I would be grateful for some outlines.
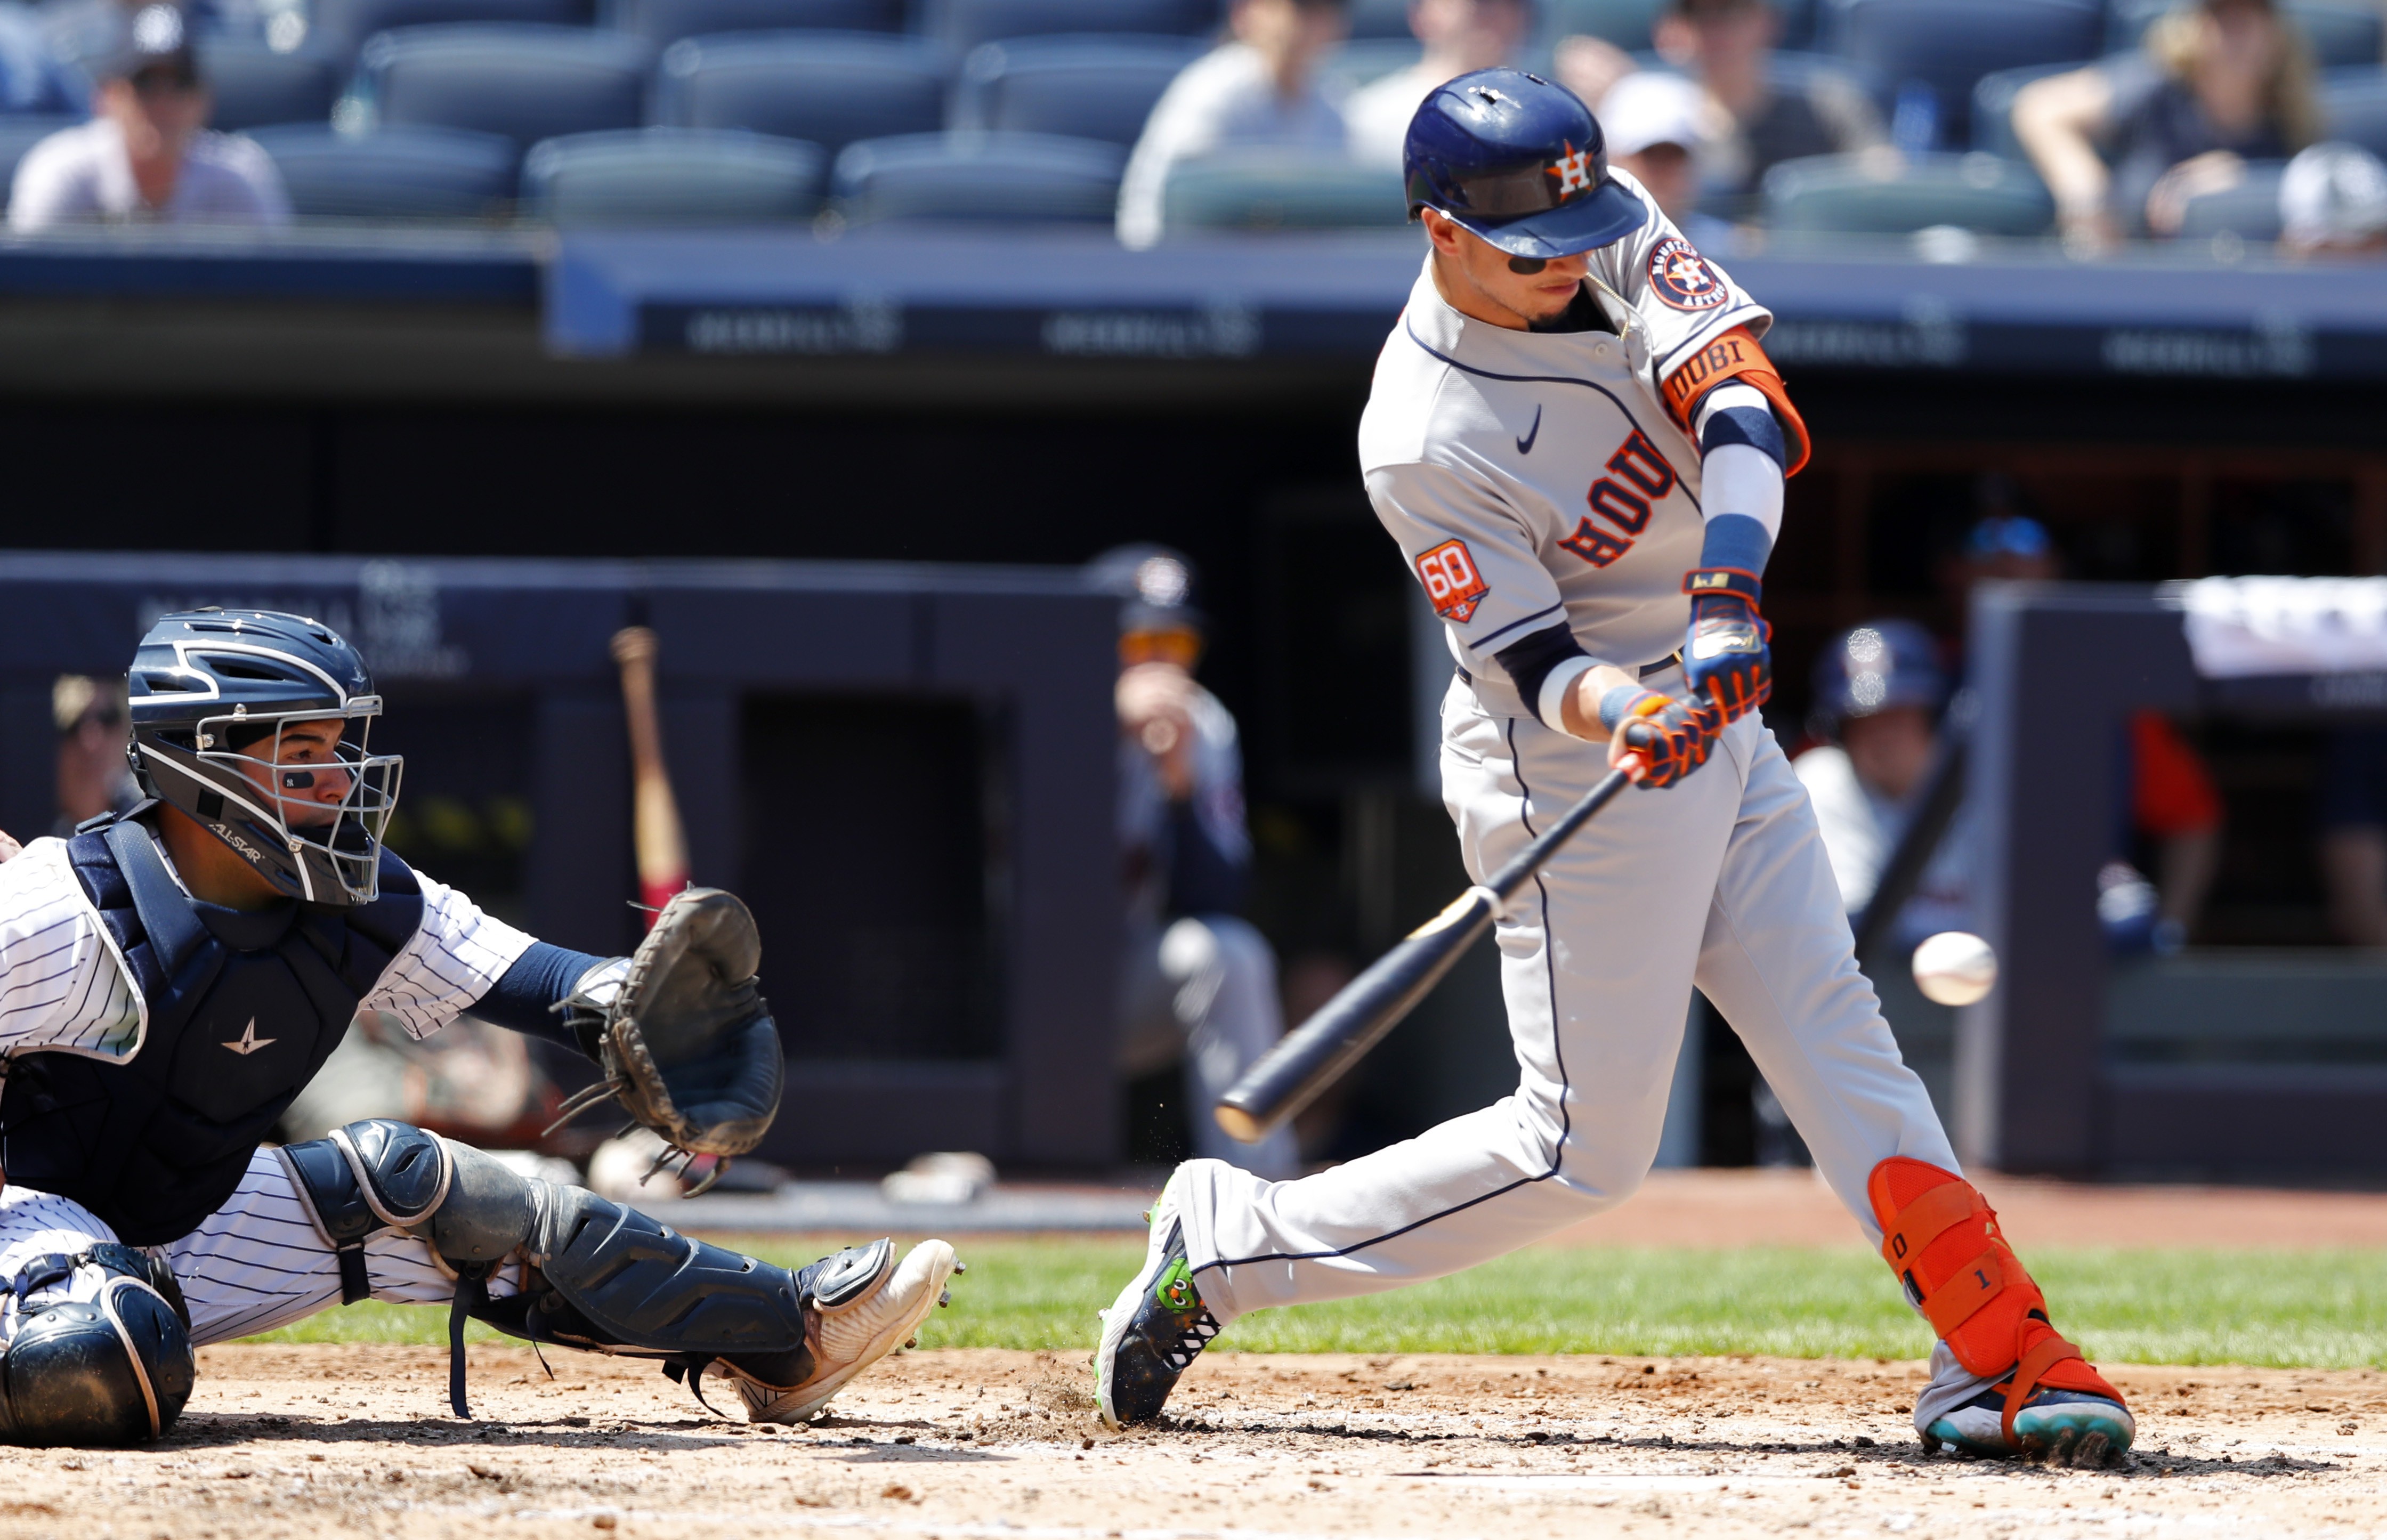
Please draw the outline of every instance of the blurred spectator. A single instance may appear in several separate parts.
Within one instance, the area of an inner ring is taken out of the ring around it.
[[[1179,553],[1148,545],[1118,548],[1091,563],[1093,581],[1122,598],[1119,677],[1115,697],[1120,727],[1120,843],[1128,857],[1127,948],[1121,978],[1121,1071],[1130,1080],[1183,1062],[1190,1128],[1195,1155],[1228,1160],[1269,1179],[1298,1175],[1298,1150],[1291,1130],[1281,1130],[1257,1145],[1240,1145],[1218,1129],[1208,1111],[1245,1067],[1283,1035],[1273,951],[1257,929],[1236,916],[1252,854],[1244,816],[1238,734],[1232,714],[1192,676],[1202,650],[1201,615],[1191,604],[1192,569]]]
[[[2321,814],[2320,852],[2331,927],[2341,939],[2356,946],[2387,947],[2387,729],[2368,727],[2339,731],[2330,741],[2324,777]]]
[[[1554,47],[1553,67],[1557,81],[1572,90],[1598,114],[1612,86],[1640,68],[1632,56],[1603,39],[1586,35],[1572,35],[1561,38]]]
[[[130,18],[120,47],[95,63],[95,115],[92,122],[51,135],[30,150],[17,169],[8,213],[10,229],[25,233],[82,221],[160,221],[276,226],[288,222],[291,210],[278,172],[263,149],[246,138],[212,133],[203,128],[212,107],[180,10],[171,5],[150,5]]]
[[[1156,103],[1127,165],[1120,194],[1117,229],[1123,244],[1138,249],[1155,246],[1163,233],[1163,194],[1169,171],[1177,162],[1230,148],[1284,147],[1340,158],[1347,153],[1348,130],[1341,112],[1319,90],[1318,65],[1348,31],[1345,0],[1234,0],[1230,15],[1231,40],[1182,70]]]
[[[1768,0],[1673,0],[1653,31],[1660,56],[1698,81],[1722,110],[1721,136],[1705,147],[1703,171],[1709,190],[1733,196],[1753,195],[1766,170],[1782,161],[1809,156],[1856,153],[1885,148],[1888,141],[1875,106],[1850,78],[1826,70],[1809,71],[1796,89],[1781,89],[1772,66],[1781,19]]]
[[[2300,32],[2276,14],[2270,0],[2201,0],[2161,17],[2146,31],[2141,52],[2029,83],[2015,96],[2013,129],[2052,193],[2066,237],[2091,249],[2109,247],[2128,234],[2174,234],[2190,198],[2236,184],[2246,159],[2282,159],[2318,138],[2322,126],[2310,55]]]
[[[53,687],[54,719],[58,734],[56,789],[57,820],[52,832],[65,838],[78,824],[105,813],[127,812],[141,800],[127,757],[129,732],[123,684],[120,679],[100,680],[82,675],[61,675]]]
[[[2286,168],[2280,191],[2282,252],[2294,257],[2359,257],[2387,252],[2387,167],[2367,149],[2350,144],[2331,142],[2311,145],[2298,154]]]
[[[1641,183],[1670,221],[1698,247],[1721,254],[1730,243],[1732,228],[1696,208],[1701,189],[1701,144],[1709,138],[1709,103],[1700,89],[1682,77],[1664,71],[1639,71],[1616,82],[1596,109],[1612,166],[1623,169]]]
[[[1510,62],[1530,30],[1533,15],[1527,0],[1410,0],[1409,26],[1425,48],[1419,64],[1380,79],[1355,92],[1344,106],[1353,158],[1370,164],[1399,168],[1409,121],[1429,92],[1458,75]]]
[[[2138,836],[2153,845],[2156,870],[2152,885],[2125,861],[2115,860],[2101,873],[2099,911],[2110,937],[2122,948],[2149,946],[2167,953],[2184,945],[2202,912],[2219,863],[2223,811],[2219,793],[2200,756],[2166,717],[2150,709],[2131,713],[2122,751],[2128,800],[2117,846]],[[2055,550],[2044,526],[2026,514],[2008,511],[1982,519],[1972,528],[1953,572],[1964,590],[1984,580],[2048,581],[2061,575]],[[2011,506],[2019,495],[2003,478],[1984,478],[1984,504]]]
[[[1917,805],[1937,746],[1937,722],[1949,692],[1936,644],[1926,628],[1910,620],[1886,619],[1868,622],[1835,637],[1819,655],[1814,673],[1812,729],[1824,741],[1793,760],[1793,770],[1806,786],[1845,908],[1853,916],[1863,912]],[[1974,927],[1961,839],[1945,836],[1891,934],[1894,943],[1907,951],[1933,932]]]

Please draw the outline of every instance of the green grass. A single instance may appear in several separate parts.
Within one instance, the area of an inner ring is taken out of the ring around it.
[[[1583,1353],[1663,1356],[1746,1353],[1803,1357],[1922,1357],[1930,1341],[1876,1257],[1857,1250],[1762,1247],[1728,1250],[1541,1247],[1516,1254],[1455,1277],[1366,1298],[1254,1314],[1234,1324],[1219,1347],[1264,1352]],[[2387,1368],[2387,1249],[2312,1251],[2039,1249],[2028,1257],[2065,1332],[2100,1361]],[[923,1333],[923,1345],[1085,1350],[1094,1342],[1095,1317],[1142,1259],[1140,1239],[974,1240],[961,1249],[971,1269]],[[444,1343],[445,1307],[366,1305],[333,1311],[257,1341]],[[809,1261],[836,1242],[745,1239],[742,1249],[783,1265]]]

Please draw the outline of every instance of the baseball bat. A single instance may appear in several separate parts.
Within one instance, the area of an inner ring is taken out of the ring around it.
[[[655,914],[688,883],[688,854],[682,826],[663,756],[654,683],[654,662],[660,647],[654,632],[646,626],[630,626],[614,634],[610,650],[619,668],[630,740],[634,795],[634,843],[640,895],[650,927]]]
[[[1577,831],[1631,782],[1639,758],[1629,754],[1558,821],[1483,883],[1471,887],[1440,913],[1416,928],[1245,1070],[1213,1110],[1218,1126],[1240,1142],[1256,1143],[1299,1112],[1360,1059],[1421,1002],[1494,921],[1509,899]]]

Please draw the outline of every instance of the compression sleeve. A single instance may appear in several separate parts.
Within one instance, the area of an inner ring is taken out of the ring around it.
[[[1519,694],[1537,721],[1553,729],[1564,731],[1561,702],[1564,691],[1583,674],[1597,666],[1598,661],[1586,654],[1566,624],[1538,629],[1494,654],[1513,680]]]
[[[1730,569],[1762,576],[1781,524],[1787,439],[1765,395],[1751,385],[1729,380],[1707,393],[1694,413],[1702,454],[1702,507],[1707,525],[1699,566],[1708,569]]]
[[[541,941],[535,941],[469,1010],[477,1016],[517,1032],[559,1042],[579,1052],[579,1044],[563,1027],[562,1016],[550,1007],[570,995],[581,977],[608,959],[568,950]]]

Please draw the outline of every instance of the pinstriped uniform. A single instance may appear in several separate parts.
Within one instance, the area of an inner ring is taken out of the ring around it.
[[[45,837],[0,867],[0,1054],[59,1052],[122,1061],[139,1052],[147,1009],[57,839]],[[196,1340],[203,1344],[283,1326],[340,1301],[336,1257],[310,1222],[279,1158],[260,1150],[231,1199],[191,1233],[155,1250],[172,1264],[191,1308]],[[487,991],[531,945],[532,937],[485,914],[462,893],[417,872],[423,901],[422,923],[360,1005],[391,1013],[418,1039],[432,1035]],[[0,1284],[43,1254],[77,1252],[117,1237],[82,1204],[13,1184],[0,1191]],[[400,1303],[440,1303],[451,1297],[452,1281],[426,1243],[397,1231],[384,1231],[366,1241],[373,1298]],[[24,1301],[0,1303],[0,1342],[13,1335]],[[513,1293],[519,1281],[511,1268],[489,1281],[495,1297]],[[79,1297],[97,1284],[87,1269],[63,1291]]]

